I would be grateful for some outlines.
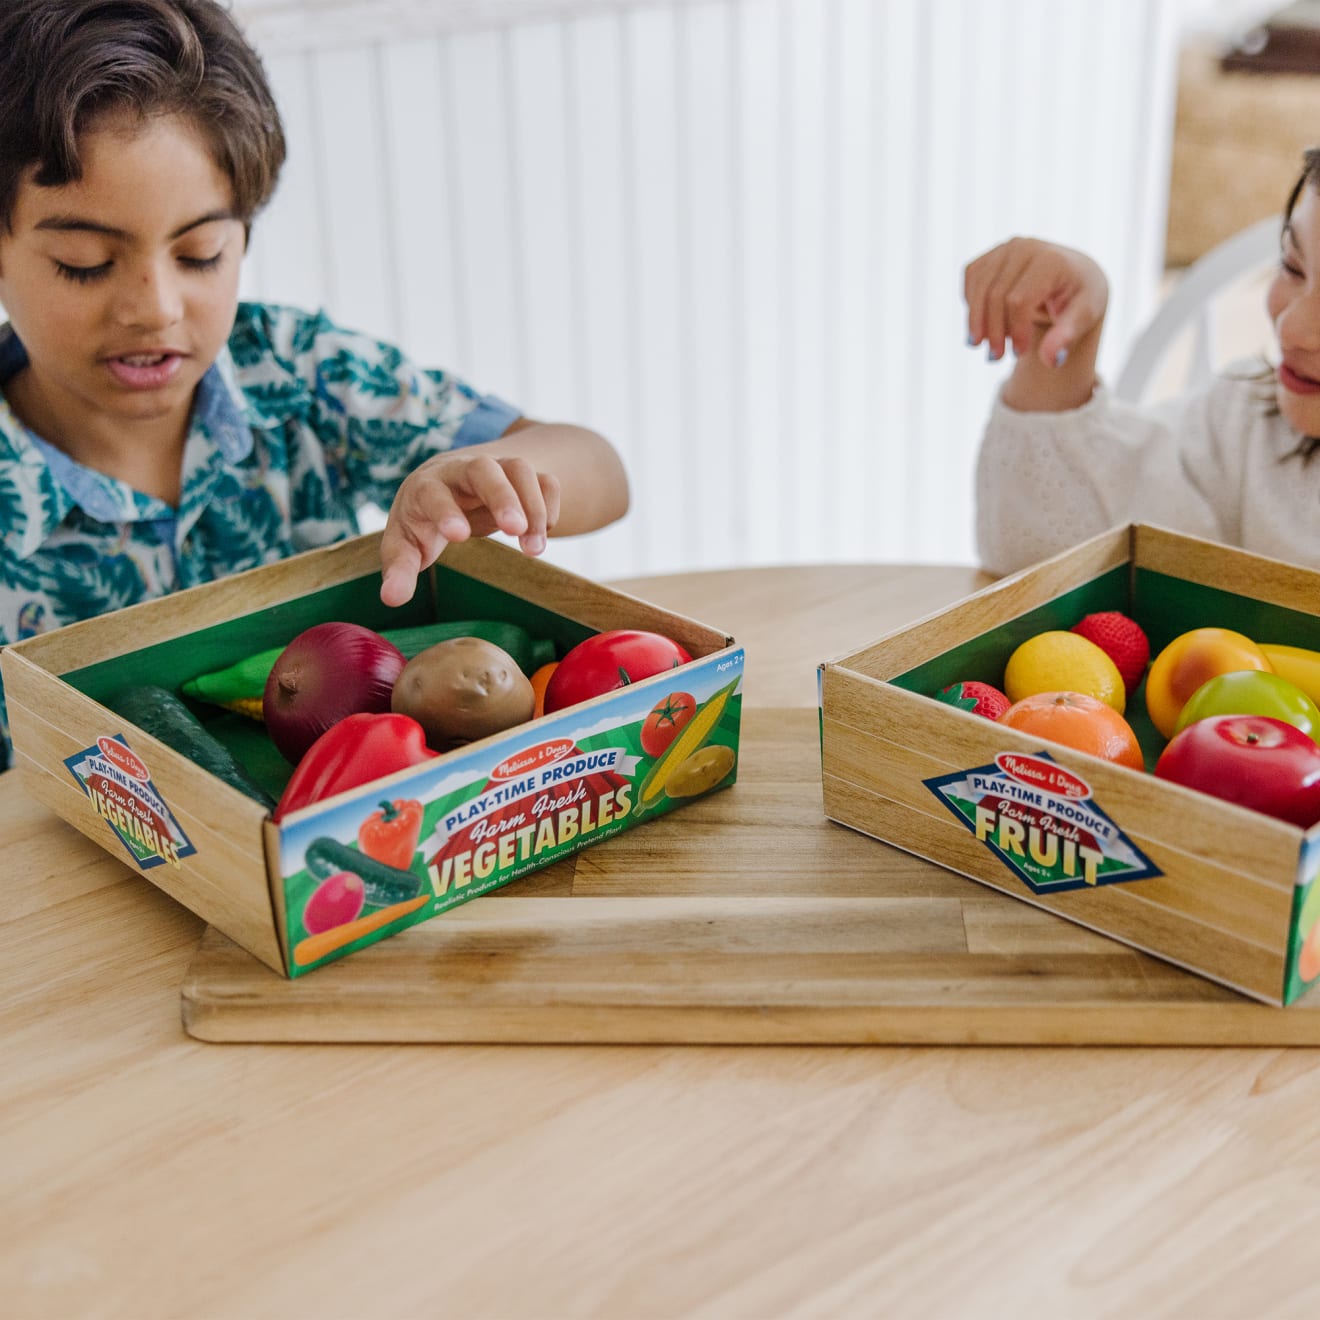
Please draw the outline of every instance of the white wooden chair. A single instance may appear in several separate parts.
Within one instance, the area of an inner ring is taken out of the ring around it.
[[[1160,396],[1187,388],[1209,377],[1225,360],[1266,351],[1272,342],[1264,302],[1263,274],[1277,262],[1279,254],[1280,220],[1272,216],[1245,228],[1195,261],[1178,279],[1164,302],[1133,344],[1112,388],[1117,397],[1140,403],[1158,389]],[[1219,353],[1218,313],[1227,307],[1232,311],[1233,350],[1226,354]],[[1228,294],[1237,291],[1237,303],[1229,303]],[[1185,356],[1174,357],[1175,349]]]

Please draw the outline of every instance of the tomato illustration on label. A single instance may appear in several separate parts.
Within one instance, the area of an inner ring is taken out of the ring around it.
[[[691,694],[684,692],[672,692],[654,707],[644,721],[640,737],[641,746],[648,756],[658,757],[668,748],[676,736],[691,719],[696,709],[696,702]]]
[[[377,811],[361,823],[358,833],[359,847],[364,854],[399,870],[409,870],[418,844],[422,821],[422,805],[419,801],[401,799],[392,801],[382,800]]]

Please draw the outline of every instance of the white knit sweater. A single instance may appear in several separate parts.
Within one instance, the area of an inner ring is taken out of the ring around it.
[[[1253,368],[1245,363],[1199,391],[1149,411],[1116,400],[1101,384],[1083,407],[1063,413],[1019,413],[996,399],[984,436],[977,466],[977,547],[983,566],[995,573],[1010,572],[1055,553],[1114,525],[1143,521],[1297,563],[1320,567],[1320,453],[1308,464],[1289,456],[1300,437],[1269,405],[1269,388],[1241,378]]]

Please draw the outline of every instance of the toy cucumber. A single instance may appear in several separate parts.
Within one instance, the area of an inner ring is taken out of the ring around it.
[[[474,619],[460,621],[426,624],[408,628],[384,630],[380,635],[397,647],[408,661],[432,645],[455,638],[473,636],[494,644],[509,654],[528,677],[542,665],[555,659],[555,645],[550,639],[535,638],[522,626],[500,620]]]
[[[475,636],[492,643],[507,652],[528,677],[542,665],[555,659],[555,644],[549,639],[535,638],[519,625],[499,620],[469,619],[380,631],[380,635],[397,647],[407,660],[428,647],[456,637]],[[194,677],[183,684],[181,690],[186,696],[230,709],[261,720],[261,704],[267,678],[284,647],[275,647],[250,656],[223,669]]]
[[[384,864],[355,848],[328,837],[319,837],[307,846],[304,864],[309,873],[322,881],[339,872],[351,872],[363,881],[365,905],[381,907],[407,901],[417,897],[423,878],[415,872],[402,870]]]
[[[158,685],[142,685],[122,690],[110,705],[113,710],[210,773],[269,809],[273,809],[275,801],[249,774],[228,749],[211,734],[175,694]]]

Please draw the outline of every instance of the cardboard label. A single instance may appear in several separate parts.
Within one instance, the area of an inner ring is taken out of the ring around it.
[[[121,735],[102,735],[93,746],[65,760],[65,766],[87,794],[98,814],[109,824],[139,868],[145,871],[163,864],[178,867],[181,858],[192,855],[196,850],[155,788],[147,768]]]
[[[602,706],[571,708],[470,753],[450,753],[441,764],[426,762],[382,791],[367,787],[317,810],[299,813],[280,826],[279,856],[284,888],[289,965],[292,976],[412,925],[728,784],[736,777],[743,653],[739,651],[682,666],[661,685],[619,688]],[[655,739],[656,708],[673,709],[678,694],[691,699],[677,705],[693,712],[663,747]]]
[[[923,781],[928,789],[1035,893],[1041,894],[1149,878],[1163,874],[1094,802],[1089,784],[1042,752],[1031,754],[1003,752],[991,764]]]

